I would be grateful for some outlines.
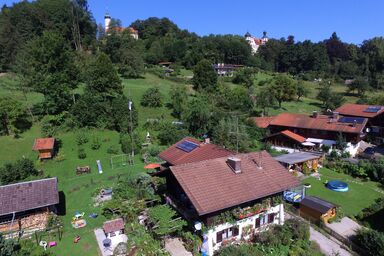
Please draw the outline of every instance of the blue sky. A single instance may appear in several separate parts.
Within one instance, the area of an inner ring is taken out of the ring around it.
[[[262,1],[256,0],[191,0],[187,1],[179,0],[138,0],[134,1],[122,0],[87,0],[97,22],[103,24],[103,17],[107,9],[112,17],[120,19],[125,27],[137,19],[145,19],[152,16],[161,17],[168,17],[180,27],[201,35],[214,34],[244,34],[248,31],[255,36],[261,36],[263,30],[268,32],[269,37],[280,38],[293,34],[296,40],[310,39],[315,42],[329,37],[335,30],[343,41],[360,44],[363,40],[377,36],[384,36],[384,1],[380,0],[266,0]],[[12,3],[12,0],[0,0],[1,3]]]

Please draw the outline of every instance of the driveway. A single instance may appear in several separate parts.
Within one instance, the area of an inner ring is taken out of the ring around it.
[[[361,229],[362,227],[357,223],[351,219],[347,217],[343,217],[340,222],[334,222],[330,224],[326,224],[326,226],[341,236],[347,239],[349,239],[355,235],[356,235],[357,230]]]
[[[337,253],[341,256],[351,256],[352,254],[347,251],[340,246],[341,243],[334,238],[331,237],[329,238],[314,229],[314,228],[310,227],[310,240],[315,242],[319,245],[321,252],[325,254],[326,255],[337,255]]]
[[[316,230],[311,226],[310,227],[310,240],[317,243],[319,245],[321,252],[328,256],[335,255],[339,252],[339,256],[352,256],[352,254],[346,250],[341,247],[342,243],[335,238],[331,237],[328,237]],[[287,212],[285,212],[285,218],[288,219],[294,218],[297,219],[304,221],[301,217],[295,216]]]

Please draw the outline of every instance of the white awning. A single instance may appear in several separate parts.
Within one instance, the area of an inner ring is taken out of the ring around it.
[[[311,142],[306,142],[308,141],[302,143],[303,146],[314,146],[317,145]]]
[[[312,143],[326,145],[331,146],[336,144],[336,141],[332,140],[321,139],[315,138],[310,138],[306,139],[306,142],[310,142]]]

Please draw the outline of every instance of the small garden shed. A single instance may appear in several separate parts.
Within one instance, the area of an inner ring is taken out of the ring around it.
[[[45,159],[50,159],[53,157],[54,153],[55,139],[53,138],[36,138],[32,149],[39,152],[39,158],[40,160]]]
[[[110,238],[124,234],[124,228],[125,224],[122,218],[117,218],[119,219],[116,219],[104,222],[103,229],[105,234],[107,238]]]
[[[329,219],[334,218],[336,215],[336,208],[337,206],[329,202],[317,197],[313,196],[307,196],[307,197],[303,199],[300,203],[300,216],[301,216],[311,221],[316,222],[322,222],[327,223]]]

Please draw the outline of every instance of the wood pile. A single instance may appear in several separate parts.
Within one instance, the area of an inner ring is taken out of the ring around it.
[[[20,219],[20,221],[17,217],[13,222],[12,226],[9,225],[11,225],[11,221],[0,224],[0,232],[4,232],[5,233],[19,230],[19,224],[21,224],[21,229],[24,230],[33,228],[34,229],[44,229],[46,226],[49,217],[49,213],[47,212],[39,212],[37,213],[31,214]]]

